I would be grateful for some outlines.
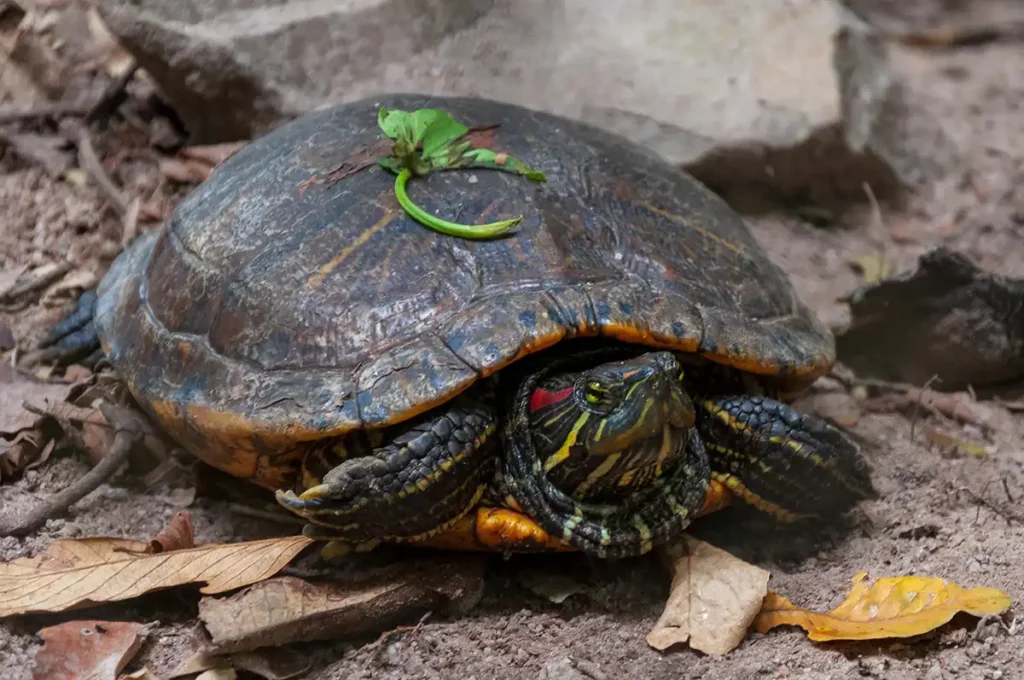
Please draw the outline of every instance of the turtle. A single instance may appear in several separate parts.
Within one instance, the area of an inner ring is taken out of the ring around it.
[[[636,142],[581,121],[489,99],[395,93],[351,102],[299,116],[242,147],[181,201],[163,227],[135,240],[117,257],[95,290],[83,294],[47,343],[64,357],[102,357],[117,371],[142,409],[187,451],[215,468],[273,491],[280,505],[305,520],[305,534],[363,551],[387,542],[496,550],[572,550],[603,558],[635,557],[678,537],[695,518],[738,499],[785,522],[842,515],[873,494],[870,467],[853,437],[823,419],[797,411],[789,404],[835,363],[835,341],[729,204],[699,181]],[[353,171],[353,161],[383,139],[376,124],[380,107],[399,109],[435,108],[486,132],[491,148],[511,154],[547,176],[540,184],[490,169],[431,173],[408,189],[426,212],[472,224],[522,214],[514,231],[499,238],[472,240],[435,233],[412,218],[396,203],[391,176],[376,164]]]

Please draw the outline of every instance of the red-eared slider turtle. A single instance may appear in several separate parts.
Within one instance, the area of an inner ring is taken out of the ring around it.
[[[561,544],[609,557],[640,554],[679,534],[703,508],[710,489],[726,487],[736,496],[783,519],[839,514],[872,492],[869,473],[857,447],[836,429],[775,399],[800,391],[832,366],[835,343],[729,206],[694,179],[624,138],[563,118],[481,99],[398,95],[352,103],[304,116],[243,147],[179,205],[165,228],[132,244],[58,330],[63,353],[100,348],[144,409],[186,449],[216,468],[276,490],[281,504],[310,521],[307,530],[352,544],[450,538],[453,531],[477,528],[475,540],[499,549],[525,536],[548,547]],[[513,234],[492,240],[466,240],[436,233],[409,217],[395,200],[394,177],[377,166],[350,173],[330,171],[382,138],[377,122],[379,108],[441,108],[466,125],[494,126],[492,148],[511,154],[547,176],[542,184],[490,169],[432,173],[409,188],[426,212],[470,224],[523,215]]]

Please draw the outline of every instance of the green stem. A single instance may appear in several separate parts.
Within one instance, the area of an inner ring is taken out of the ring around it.
[[[414,203],[406,193],[406,184],[411,175],[409,168],[403,168],[396,179],[395,191],[398,202],[407,213],[423,225],[445,234],[452,236],[469,239],[487,239],[505,234],[521,221],[522,217],[482,225],[462,224],[447,221],[429,214]]]

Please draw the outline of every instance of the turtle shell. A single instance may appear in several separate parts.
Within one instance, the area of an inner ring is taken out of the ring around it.
[[[431,408],[515,361],[570,337],[597,336],[695,353],[739,369],[800,384],[823,374],[834,361],[834,339],[798,298],[786,275],[768,259],[740,218],[718,197],[693,178],[626,139],[568,119],[482,99],[394,95],[352,103],[306,115],[247,145],[217,168],[209,179],[181,202],[163,230],[139,240],[119,257],[100,286],[96,318],[103,349],[141,404],[191,452],[220,469],[273,488],[287,484],[302,442],[401,421]],[[456,222],[481,223],[524,215],[511,237],[487,241],[462,240],[436,233],[407,216],[394,198],[394,176],[376,165],[345,175],[353,161],[375,151],[366,147],[383,138],[376,119],[381,105],[393,109],[441,108],[468,126],[491,126],[491,149],[508,152],[548,176],[542,184],[503,171],[469,170],[438,172],[409,183],[409,194],[425,210]]]

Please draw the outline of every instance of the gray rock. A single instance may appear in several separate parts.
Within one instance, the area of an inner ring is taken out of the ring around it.
[[[590,678],[578,670],[569,658],[565,657],[551,659],[543,668],[539,676],[540,680],[590,680]]]
[[[852,194],[862,201],[865,181],[880,195],[895,187],[929,181],[952,165],[956,151],[890,68],[886,44],[867,26],[832,0],[693,0],[684,4],[671,0],[446,0],[212,0],[147,0],[140,11],[135,0],[103,0],[103,13],[110,26],[166,93],[197,141],[212,142],[256,136],[301,112],[390,91],[478,95],[559,113],[617,131],[680,164],[723,193],[741,186],[813,201],[818,195]]]
[[[415,60],[422,51],[473,22],[488,10],[488,2],[473,0],[159,0],[104,0],[100,11],[107,25],[161,88],[187,126],[195,143],[233,141],[259,135],[294,117],[329,103],[347,100],[352,84],[375,80],[385,65]]]

